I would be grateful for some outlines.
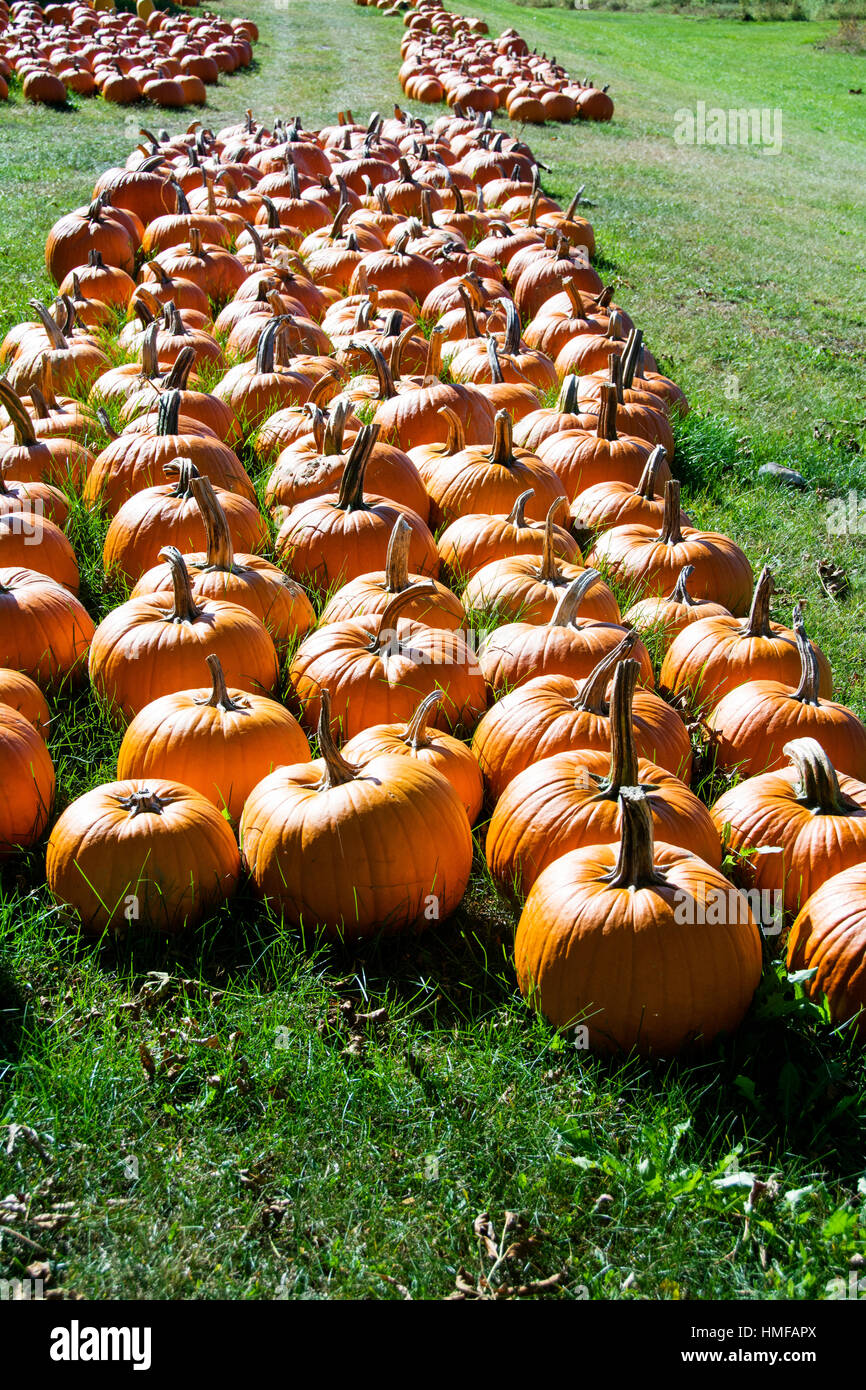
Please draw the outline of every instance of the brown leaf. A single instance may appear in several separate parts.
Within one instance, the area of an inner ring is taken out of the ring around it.
[[[144,1042],[139,1043],[139,1054],[141,1062],[149,1080],[153,1080],[156,1074],[156,1064],[154,1058]]]
[[[496,1233],[489,1214],[485,1212],[477,1216],[473,1224],[474,1233],[482,1243],[489,1258],[496,1260],[500,1256],[496,1240]]]
[[[46,1261],[36,1261],[27,1266],[25,1270],[27,1277],[34,1280],[38,1279],[45,1283],[49,1281],[51,1277],[51,1265]]]

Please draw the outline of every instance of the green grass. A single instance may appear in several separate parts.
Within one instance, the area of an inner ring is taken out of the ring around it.
[[[511,1285],[561,1275],[546,1296],[610,1298],[821,1298],[866,1250],[864,1235],[864,1060],[770,958],[757,1002],[740,1034],[702,1058],[665,1067],[593,1060],[526,1011],[517,994],[510,957],[514,912],[494,891],[481,859],[458,917],[423,937],[350,953],[296,939],[246,894],[184,941],[81,942],[42,887],[42,855],[5,866],[0,893],[0,1125],[24,1125],[0,1145],[1,1192],[24,1194],[24,1212],[0,1227],[0,1278],[47,1259],[53,1284],[94,1297],[447,1297],[462,1267],[470,1287],[493,1265],[473,1229],[476,1216],[488,1211],[500,1239],[505,1211],[521,1212],[530,1241],[493,1276]],[[512,23],[575,72],[611,82],[618,109],[612,126],[527,131],[558,196],[585,181],[604,271],[696,408],[679,431],[677,467],[689,512],[743,543],[756,569],[770,559],[780,583],[774,616],[786,617],[796,595],[809,597],[812,630],[833,659],[839,694],[863,714],[863,551],[857,537],[827,537],[827,497],[863,485],[862,366],[866,332],[858,282],[866,240],[857,159],[866,131],[853,58],[815,45],[836,30],[829,24],[771,25],[527,8],[475,0],[465,6],[500,28]],[[401,98],[395,75],[401,24],[339,0],[294,0],[288,11],[244,0],[220,10],[251,13],[263,30],[254,73],[222,82],[204,118],[217,130],[250,106],[264,120],[299,110],[313,124],[349,105],[361,116]],[[0,163],[4,330],[34,293],[48,295],[40,251],[52,221],[87,198],[97,173],[129,152],[125,115],[91,101],[66,114],[26,110],[15,97],[4,111]],[[57,705],[51,739],[61,805],[114,773],[118,735],[87,693]],[[782,107],[785,144],[779,157],[744,149],[684,149],[673,144],[674,112],[696,103]],[[101,524],[76,511],[72,525],[92,612],[111,604],[100,570]],[[814,565],[825,553],[849,570],[854,592],[844,603],[821,599]],[[793,465],[810,481],[805,493],[785,493],[755,478],[762,461]],[[142,107],[141,124],[163,124],[159,114]]]

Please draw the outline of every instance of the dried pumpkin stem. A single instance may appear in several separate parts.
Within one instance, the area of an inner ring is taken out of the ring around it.
[[[596,582],[601,582],[601,577],[598,571],[590,568],[585,570],[571,582],[568,588],[558,601],[550,621],[549,626],[568,626],[576,623],[577,616],[580,605],[587,593]]]
[[[600,661],[583,683],[579,695],[569,702],[574,709],[605,715],[608,711],[606,696],[607,688],[618,665],[626,659],[637,641],[637,633],[628,630],[620,643]]]
[[[429,693],[419,704],[401,737],[401,741],[414,751],[429,746],[428,719],[431,711],[443,698],[443,691],[438,689]]]
[[[606,796],[616,798],[623,786],[637,786],[639,779],[638,758],[635,745],[633,722],[633,701],[640,670],[639,662],[630,658],[619,662],[614,671],[610,707],[611,763],[609,775],[602,788]]]
[[[654,845],[652,816],[645,792],[640,787],[624,786],[620,789],[619,800],[621,818],[620,829],[621,836],[616,864],[611,870],[601,876],[601,880],[614,888],[638,888],[664,884],[667,880],[654,864]]]
[[[664,508],[662,525],[658,538],[658,544],[678,545],[682,543],[684,539],[681,528],[680,489],[680,482],[675,479],[669,479],[665,486],[664,499]]]
[[[763,638],[771,636],[771,630],[769,616],[771,597],[775,587],[773,575],[769,567],[765,566],[762,570],[755,587],[748,618],[741,629],[741,634],[748,637]]]
[[[357,778],[359,769],[348,762],[339,751],[331,731],[331,703],[329,690],[323,689],[320,693],[320,713],[318,722],[317,733],[321,757],[325,765],[323,776],[316,789],[320,791],[349,783]]]
[[[562,496],[555,499],[549,508],[546,516],[543,537],[542,560],[539,572],[539,576],[542,582],[555,586],[561,577],[561,570],[555,546],[556,538],[555,533],[557,528],[554,519],[556,514],[567,502],[566,497]]]
[[[701,606],[699,602],[695,600],[688,590],[688,582],[690,577],[694,572],[694,566],[688,563],[681,570],[675,586],[670,596],[670,601],[691,608]]]
[[[782,750],[799,773],[799,782],[795,791],[796,800],[817,814],[841,814],[860,809],[854,801],[843,794],[835,769],[829,757],[818,741],[809,737],[789,741]]]
[[[207,540],[207,556],[204,568],[209,571],[217,570],[230,573],[234,571],[234,554],[230,530],[225,512],[217,497],[210,480],[202,475],[190,479],[190,488],[203,518]]]
[[[118,798],[118,803],[120,807],[130,812],[131,818],[146,813],[161,815],[165,804],[156,793],[146,788],[140,791],[132,792],[127,798]]]
[[[396,520],[390,536],[386,555],[385,568],[386,582],[385,587],[387,594],[401,594],[409,585],[409,552],[412,534],[412,529],[402,512]]]
[[[173,610],[168,620],[174,623],[195,622],[200,613],[194,597],[186,564],[179,550],[173,546],[168,546],[159,551],[159,558],[165,560],[171,572],[174,599]]]
[[[30,448],[39,442],[34,430],[32,418],[15,390],[4,378],[0,378],[0,399],[8,414],[13,427],[16,446]]]
[[[466,448],[465,433],[463,423],[455,411],[449,406],[438,407],[437,414],[446,419],[448,426],[448,434],[443,448],[445,456],[451,457],[458,453],[462,453]]]
[[[210,696],[205,700],[196,702],[227,712],[242,710],[245,705],[232,699],[229,693],[223,669],[217,654],[209,654],[206,659],[212,678],[212,690]]]
[[[806,632],[802,602],[798,604],[794,608],[793,627],[801,661],[801,678],[793,697],[803,703],[817,706],[820,704],[819,695],[820,671],[816,651]]]
[[[355,439],[347,458],[340,484],[337,507],[342,511],[367,510],[363,496],[364,480],[366,468],[379,435],[379,427],[376,423],[362,427]]]
[[[647,460],[635,491],[635,495],[649,501],[654,501],[656,497],[656,483],[659,470],[666,457],[666,452],[663,446],[657,444]]]
[[[599,439],[614,441],[618,440],[617,425],[617,395],[616,386],[611,383],[603,383],[600,389],[600,399],[597,428],[596,432]]]

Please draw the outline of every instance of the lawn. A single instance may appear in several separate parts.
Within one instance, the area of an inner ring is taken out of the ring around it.
[[[0,913],[0,1126],[15,1126],[0,1149],[0,1190],[23,1195],[24,1211],[0,1226],[0,1279],[47,1260],[53,1285],[91,1297],[447,1297],[461,1268],[472,1286],[489,1265],[473,1225],[487,1211],[500,1238],[505,1211],[519,1212],[525,1227],[524,1279],[559,1277],[547,1296],[571,1298],[821,1298],[864,1252],[866,1069],[862,1059],[770,958],[755,1007],[739,1035],[691,1065],[595,1062],[528,1012],[518,998],[509,954],[514,917],[479,867],[458,917],[423,938],[351,954],[296,941],[246,896],[181,944],[139,943],[97,949],[76,939],[49,901],[37,856],[3,871]],[[538,9],[477,0],[459,6],[501,28],[512,25],[575,72],[610,84],[618,107],[611,126],[528,132],[556,197],[584,182],[603,272],[695,409],[679,433],[677,468],[691,515],[733,534],[757,568],[770,562],[779,582],[773,616],[789,621],[793,599],[808,598],[810,630],[834,662],[837,695],[864,716],[864,548],[858,534],[828,535],[828,499],[865,488],[862,152],[866,139],[862,57],[823,47],[835,23],[753,24],[665,15]],[[288,7],[234,0],[219,12],[250,14],[262,28],[253,73],[223,80],[203,118],[217,130],[250,107],[266,122],[278,111],[318,125],[348,105],[360,116],[398,101],[399,22],[340,0],[291,0]],[[63,114],[28,110],[16,94],[0,111],[0,331],[22,316],[30,296],[50,294],[40,250],[55,218],[86,201],[99,170],[124,160],[141,124],[164,124],[151,107],[129,116],[92,101]],[[113,774],[118,739],[87,697],[57,710],[52,742],[61,804]],[[782,151],[676,145],[677,112],[697,104],[781,111]],[[99,572],[100,523],[79,513],[73,531],[94,613],[107,603]],[[826,555],[847,572],[852,592],[838,601],[823,596],[815,566]],[[797,469],[808,485],[794,492],[756,475],[767,461]]]

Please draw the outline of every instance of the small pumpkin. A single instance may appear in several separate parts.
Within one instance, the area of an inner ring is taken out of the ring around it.
[[[657,635],[665,651],[684,628],[707,617],[721,617],[730,616],[726,607],[706,599],[695,599],[689,591],[688,582],[695,568],[688,563],[680,572],[675,586],[669,595],[640,599],[627,610],[624,619],[625,624],[646,635]]]
[[[122,780],[139,779],[149,783],[155,779],[170,780],[194,788],[237,823],[250,791],[277,766],[310,761],[308,742],[294,717],[274,700],[228,687],[219,658],[213,653],[206,658],[212,681],[210,689],[195,688],[160,697],[144,707],[127,727],[118,755],[117,776]]]
[[[525,507],[534,490],[528,489],[518,496],[508,514],[470,513],[457,518],[441,534],[437,544],[443,568],[458,581],[469,580],[482,569],[493,562],[522,555],[536,555],[550,529],[555,556],[571,565],[580,565],[582,557],[575,541],[568,531],[551,520],[565,499],[557,499],[552,505],[543,524],[526,518]]]
[[[214,805],[194,789],[168,780],[143,781],[135,779],[104,784],[78,798],[62,814],[49,837],[45,876],[54,899],[76,913],[87,934],[118,933],[132,925],[169,933],[187,930],[234,894],[240,873],[239,853],[230,826]]]
[[[380,614],[394,596],[415,585],[417,598],[402,615],[432,627],[454,630],[463,628],[466,619],[462,603],[452,591],[436,580],[424,584],[424,575],[409,573],[409,558],[412,530],[402,513],[395,523],[388,544],[384,569],[357,576],[335,592],[324,607],[319,621],[321,626],[368,614]]]

